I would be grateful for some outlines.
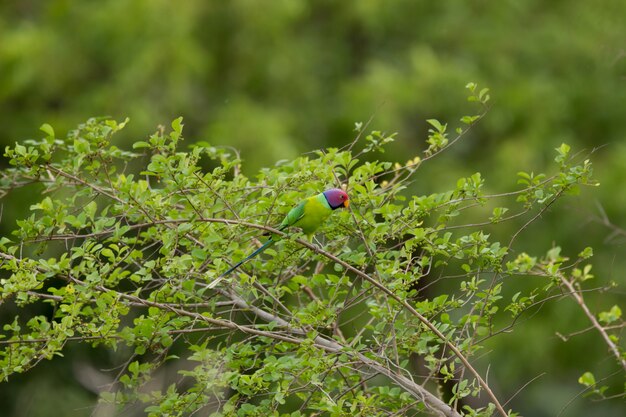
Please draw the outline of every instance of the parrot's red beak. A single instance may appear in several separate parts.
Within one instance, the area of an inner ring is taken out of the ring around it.
[[[349,200],[345,200],[343,204],[344,207],[346,208],[350,207],[348,206],[350,205]]]

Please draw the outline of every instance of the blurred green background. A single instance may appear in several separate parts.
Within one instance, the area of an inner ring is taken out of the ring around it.
[[[613,223],[626,228],[624,180],[626,176],[626,3],[622,0],[431,1],[399,0],[308,1],[298,0],[169,1],[165,0],[33,1],[0,2],[0,141],[3,146],[42,134],[37,127],[49,122],[60,136],[90,116],[130,117],[130,123],[118,140],[126,147],[182,114],[187,143],[201,140],[240,149],[246,173],[252,175],[258,168],[325,146],[342,146],[354,138],[354,123],[373,119],[369,128],[400,133],[384,157],[403,161],[422,152],[427,126],[425,119],[436,118],[455,127],[460,116],[475,112],[465,100],[465,83],[472,81],[491,88],[492,107],[487,116],[460,143],[420,169],[412,192],[421,194],[446,190],[460,177],[481,171],[491,192],[513,191],[518,170],[541,172],[551,165],[555,147],[566,141],[576,151],[604,146],[591,156],[601,186],[560,202],[520,236],[517,247],[540,256],[556,242],[572,257],[586,246],[594,246],[595,287],[613,280],[621,285],[612,291],[588,296],[590,307],[598,313],[624,301],[625,250],[622,241],[607,238],[611,231],[592,220],[602,206]],[[562,416],[626,415],[623,399],[594,403],[581,397],[577,377],[591,369],[599,380],[617,369],[596,334],[588,332],[564,342],[555,335],[583,329],[589,325],[571,299],[550,303],[522,320],[514,333],[498,337],[489,343],[490,382],[504,401],[531,379],[543,374],[508,404],[528,417]],[[108,354],[77,345],[69,348],[66,355],[0,385],[0,414],[14,416],[89,415],[96,397],[75,375],[84,360],[95,364]],[[14,198],[4,202],[2,234],[14,227],[14,219],[26,211],[29,203]]]

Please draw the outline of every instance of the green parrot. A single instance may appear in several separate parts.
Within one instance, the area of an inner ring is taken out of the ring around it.
[[[313,234],[329,215],[336,209],[349,206],[349,197],[343,190],[335,188],[325,191],[302,201],[292,209],[287,214],[277,229],[281,231],[292,226],[297,226],[305,233],[309,235]],[[273,234],[264,244],[248,256],[231,267],[207,286],[212,289],[226,276],[235,270],[247,261],[261,253],[278,240]]]

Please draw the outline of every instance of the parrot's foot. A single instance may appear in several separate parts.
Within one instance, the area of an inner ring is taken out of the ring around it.
[[[317,249],[322,250],[323,248],[323,243],[319,241],[316,237],[313,237],[312,239],[312,243]]]

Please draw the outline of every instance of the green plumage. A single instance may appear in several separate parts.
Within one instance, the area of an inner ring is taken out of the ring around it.
[[[292,209],[283,220],[278,229],[282,231],[284,229],[293,226],[299,227],[306,234],[311,236],[323,222],[332,212],[332,210],[322,192],[319,194],[305,199]]]

